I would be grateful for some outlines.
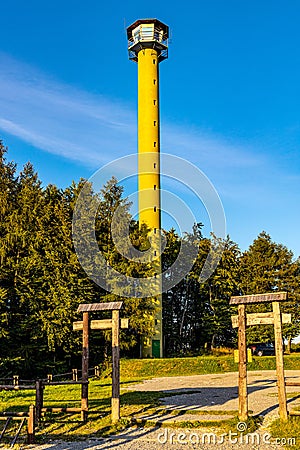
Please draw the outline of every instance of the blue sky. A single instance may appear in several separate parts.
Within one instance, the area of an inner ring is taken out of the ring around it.
[[[128,60],[125,28],[138,18],[156,17],[170,26],[169,59],[160,65],[161,117],[161,150],[189,160],[207,175],[217,190],[224,206],[228,232],[244,251],[263,229],[277,242],[286,245],[296,256],[300,255],[299,227],[300,217],[300,121],[299,117],[300,91],[300,34],[299,30],[300,6],[298,1],[240,1],[209,0],[185,3],[176,1],[153,2],[116,2],[53,0],[49,2],[12,0],[1,5],[0,90],[0,136],[9,148],[8,158],[15,160],[20,168],[28,159],[32,162],[44,184],[53,183],[63,188],[81,177],[89,178],[98,168],[114,159],[136,152],[137,66]],[[203,213],[200,207],[195,213],[200,221]]]

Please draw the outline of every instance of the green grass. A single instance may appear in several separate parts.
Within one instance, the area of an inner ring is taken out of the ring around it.
[[[289,417],[287,422],[283,423],[278,419],[271,424],[270,431],[273,437],[280,439],[282,444],[288,450],[295,450],[299,448],[300,438],[300,417],[295,416],[293,417]]]
[[[210,416],[217,415],[230,415],[237,416],[239,411],[235,410],[225,410],[227,411],[221,410],[179,410],[173,409],[169,411],[165,409],[165,411],[175,415],[180,415],[191,414],[196,416],[197,415],[212,415]]]
[[[160,398],[171,394],[156,392],[137,392],[126,389],[132,384],[144,379],[168,376],[184,376],[200,374],[221,373],[238,370],[232,356],[204,356],[192,358],[187,358],[136,360],[121,360],[121,421],[116,425],[112,425],[110,416],[111,392],[111,381],[108,370],[99,380],[91,380],[89,387],[89,419],[87,423],[81,423],[80,414],[48,413],[43,417],[37,432],[37,439],[39,443],[47,442],[51,439],[78,440],[94,437],[106,436],[117,431],[124,429],[135,422],[138,417],[156,411],[162,413]],[[44,407],[80,407],[81,385],[65,385],[63,386],[46,386],[44,394]],[[0,391],[0,411],[28,411],[29,406],[35,402],[35,391]],[[219,427],[221,432],[230,429],[234,430],[238,421],[235,410],[229,413],[236,416],[232,419],[228,419],[221,421],[201,421],[201,413],[198,420],[191,422],[184,419],[184,413],[181,420],[172,426],[190,428],[208,426]],[[249,364],[249,370],[262,370],[275,369],[275,357],[270,357],[254,358],[253,363]],[[300,356],[285,356],[285,369],[298,369],[300,361]],[[259,423],[257,418],[251,418],[248,427],[256,428]],[[293,424],[299,424],[299,437],[300,435],[300,418],[290,418]],[[275,436],[280,436],[278,430],[281,425],[273,432]],[[298,434],[297,427],[292,426],[291,431]],[[146,421],[141,422],[150,427],[153,423]],[[288,432],[284,426],[282,433]],[[24,427],[23,436],[27,433]],[[223,413],[219,410],[218,415]]]
[[[162,427],[175,428],[183,428],[187,429],[200,428],[207,428],[205,427],[214,428],[215,434],[229,433],[229,431],[236,432],[238,423],[240,422],[237,416],[236,417],[230,418],[222,421],[218,420],[214,421],[214,420],[201,421],[201,420],[188,421],[184,421],[178,422],[171,424],[162,425]],[[260,417],[249,417],[247,424],[247,432],[251,433],[255,432],[258,428],[262,421]]]
[[[289,450],[299,448],[300,438],[300,416],[289,416],[288,421],[283,424],[280,420],[277,420],[272,423],[270,429],[271,435],[283,440],[285,448]],[[295,392],[291,393],[287,393],[287,398],[299,398],[300,394],[299,392]],[[296,411],[299,411],[299,407],[292,408]]]
[[[122,389],[128,387],[128,382],[121,383],[121,414],[122,418],[117,425],[112,425],[110,416],[111,410],[111,381],[107,379],[90,380],[89,389],[89,420],[85,424],[81,422],[80,414],[53,413],[46,413],[41,422],[40,426],[37,431],[37,441],[40,443],[47,442],[51,439],[78,440],[86,439],[87,436],[92,437],[98,437],[107,435],[127,427],[135,415],[145,412],[150,408],[156,408],[159,404],[159,399],[162,395],[158,392],[143,392],[127,391]],[[64,386],[46,386],[44,393],[44,407],[80,407],[81,390],[80,385],[66,385]],[[35,395],[34,391],[0,391],[0,411],[28,411],[29,406],[35,402]],[[8,432],[12,435],[16,427],[16,421]],[[25,426],[22,435],[24,437],[26,433]]]
[[[227,355],[225,356],[205,356],[182,358],[148,359],[149,360],[127,360],[125,359],[121,361],[121,370],[123,379],[134,380],[148,379],[155,377],[191,375],[220,373],[229,372],[238,370],[238,364],[234,362],[233,355]],[[276,370],[276,360],[274,356],[269,357],[254,357],[253,362],[248,364],[248,370]],[[293,355],[285,355],[284,360],[285,370],[297,370],[300,366],[300,355],[297,354]]]

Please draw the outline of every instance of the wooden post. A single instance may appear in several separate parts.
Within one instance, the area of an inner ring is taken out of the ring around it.
[[[82,421],[86,422],[88,417],[88,379],[89,357],[89,312],[83,312],[83,337],[82,360],[82,380],[83,382],[81,392],[81,417]]]
[[[74,381],[78,381],[78,369],[76,368],[74,369],[72,369],[72,380]]]
[[[112,423],[116,423],[120,418],[120,366],[119,335],[119,310],[113,310],[112,313],[112,397],[111,401],[112,413],[111,412]]]
[[[281,325],[281,316],[279,302],[272,302],[274,318],[275,347],[276,357],[276,371],[277,377],[278,393],[279,411],[280,419],[286,421],[288,417],[287,408],[286,390],[285,385],[284,373],[283,350],[282,334]]]
[[[119,312],[124,302],[106,302],[101,303],[80,304],[77,311],[83,313],[83,322],[73,322],[73,330],[83,330],[83,344],[82,367],[82,416],[83,420],[86,420],[88,412],[88,346],[89,324],[88,312],[93,311],[112,311],[112,319],[95,320],[91,320],[90,325],[90,329],[112,329],[112,358],[113,362],[112,385],[112,422],[114,423],[118,421],[120,417],[120,362],[119,337],[120,321]],[[121,328],[128,328],[128,319],[121,319]]]
[[[29,410],[28,424],[27,431],[27,443],[30,444],[34,444],[35,442],[35,409],[34,405],[30,405]]]
[[[43,392],[44,388],[43,381],[39,379],[39,380],[36,381],[36,415],[35,413],[36,419],[36,423],[38,424],[41,418],[41,416],[43,405]]]
[[[239,360],[239,378],[238,382],[239,398],[239,420],[243,422],[248,420],[248,408],[247,385],[247,358],[246,335],[246,318],[245,305],[241,303],[238,307],[238,338]]]

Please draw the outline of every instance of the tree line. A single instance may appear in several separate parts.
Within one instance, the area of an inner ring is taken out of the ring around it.
[[[121,331],[121,347],[123,356],[139,357],[141,337],[152,333],[152,324],[149,318],[153,312],[152,298],[118,297],[100,287],[90,280],[79,264],[72,239],[72,220],[75,203],[86,180],[82,179],[63,190],[52,184],[44,187],[31,163],[27,163],[18,174],[15,162],[7,161],[7,148],[0,141],[0,374],[22,373],[31,376],[80,367],[81,335],[72,331],[72,321],[81,319],[76,312],[79,303],[124,300],[123,317],[129,317],[129,329]],[[294,259],[292,252],[283,245],[275,243],[266,232],[260,233],[248,250],[241,252],[238,245],[228,237],[223,244],[224,250],[220,261],[212,276],[203,283],[199,281],[199,275],[213,242],[217,237],[203,237],[201,224],[195,224],[192,232],[180,237],[174,229],[164,230],[167,244],[162,259],[163,270],[170,267],[178,254],[183,241],[196,243],[200,249],[191,271],[175,286],[163,294],[163,322],[166,356],[197,354],[216,346],[235,346],[238,332],[232,329],[230,316],[235,313],[234,307],[229,307],[229,300],[232,295],[249,294],[285,290],[289,292],[290,301],[284,305],[284,310],[292,313],[292,325],[284,325],[284,337],[290,340],[300,333],[300,316],[298,308],[300,289],[300,261]],[[123,257],[115,248],[110,231],[110,227],[114,211],[121,206],[125,214],[130,215],[130,205],[123,195],[123,189],[113,176],[103,187],[100,193],[94,193],[91,186],[90,195],[97,196],[99,206],[95,221],[95,233],[99,247],[109,264],[121,273],[139,278],[152,275],[155,268],[149,263],[138,264]],[[91,362],[97,364],[109,353],[110,332],[94,331],[91,336]],[[131,242],[137,249],[144,250],[149,246],[146,226],[141,227],[130,217],[130,230]],[[272,327],[251,327],[248,336],[251,341],[273,340]]]

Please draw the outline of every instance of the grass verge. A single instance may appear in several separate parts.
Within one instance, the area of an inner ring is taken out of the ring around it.
[[[221,373],[237,370],[237,365],[233,360],[232,356],[204,356],[193,358],[182,358],[151,360],[121,360],[121,421],[116,425],[112,425],[110,417],[111,389],[111,382],[108,371],[100,380],[91,380],[89,388],[89,421],[83,425],[79,414],[47,413],[42,419],[40,426],[37,431],[37,442],[42,443],[55,439],[60,439],[73,441],[104,436],[120,431],[133,424],[141,414],[149,414],[161,409],[159,398],[169,395],[161,392],[138,392],[125,390],[129,385],[136,382],[154,377],[172,376],[183,376],[214,373]],[[80,386],[76,385],[66,386],[47,386],[44,395],[44,407],[80,407]],[[28,411],[29,405],[35,402],[35,391],[0,391],[0,411]],[[207,426],[217,428],[221,431],[235,430],[238,421],[237,417],[220,421],[201,421],[201,413],[198,420],[192,422],[187,420],[178,421],[173,426],[179,428],[193,428]],[[253,363],[249,364],[249,370],[275,370],[275,357],[270,357],[254,358]],[[285,356],[285,369],[295,369],[299,367],[300,357]],[[300,435],[300,418],[291,418],[291,431]],[[277,424],[277,428],[271,433],[275,436],[280,436],[280,429],[283,434],[287,433],[286,427],[281,424]],[[247,430],[256,429],[259,424],[259,419],[251,417]],[[150,426],[154,424],[147,420],[144,424]],[[23,437],[27,430],[23,429]],[[230,414],[237,414],[233,410]]]
[[[225,355],[223,356],[205,356],[182,358],[173,358],[138,360],[125,359],[121,361],[121,371],[123,380],[135,380],[147,379],[155,377],[191,375],[208,374],[230,372],[238,370],[238,364],[234,362],[233,355]],[[248,370],[276,370],[276,360],[274,356],[269,357],[254,357],[253,362],[248,364]],[[297,354],[293,355],[285,355],[284,360],[285,370],[298,370],[300,366],[300,355]]]
[[[300,417],[295,416],[293,417],[289,417],[287,422],[282,423],[279,419],[273,422],[270,427],[270,432],[273,438],[277,440],[278,445],[281,445],[288,450],[294,450],[299,449],[300,437]]]

